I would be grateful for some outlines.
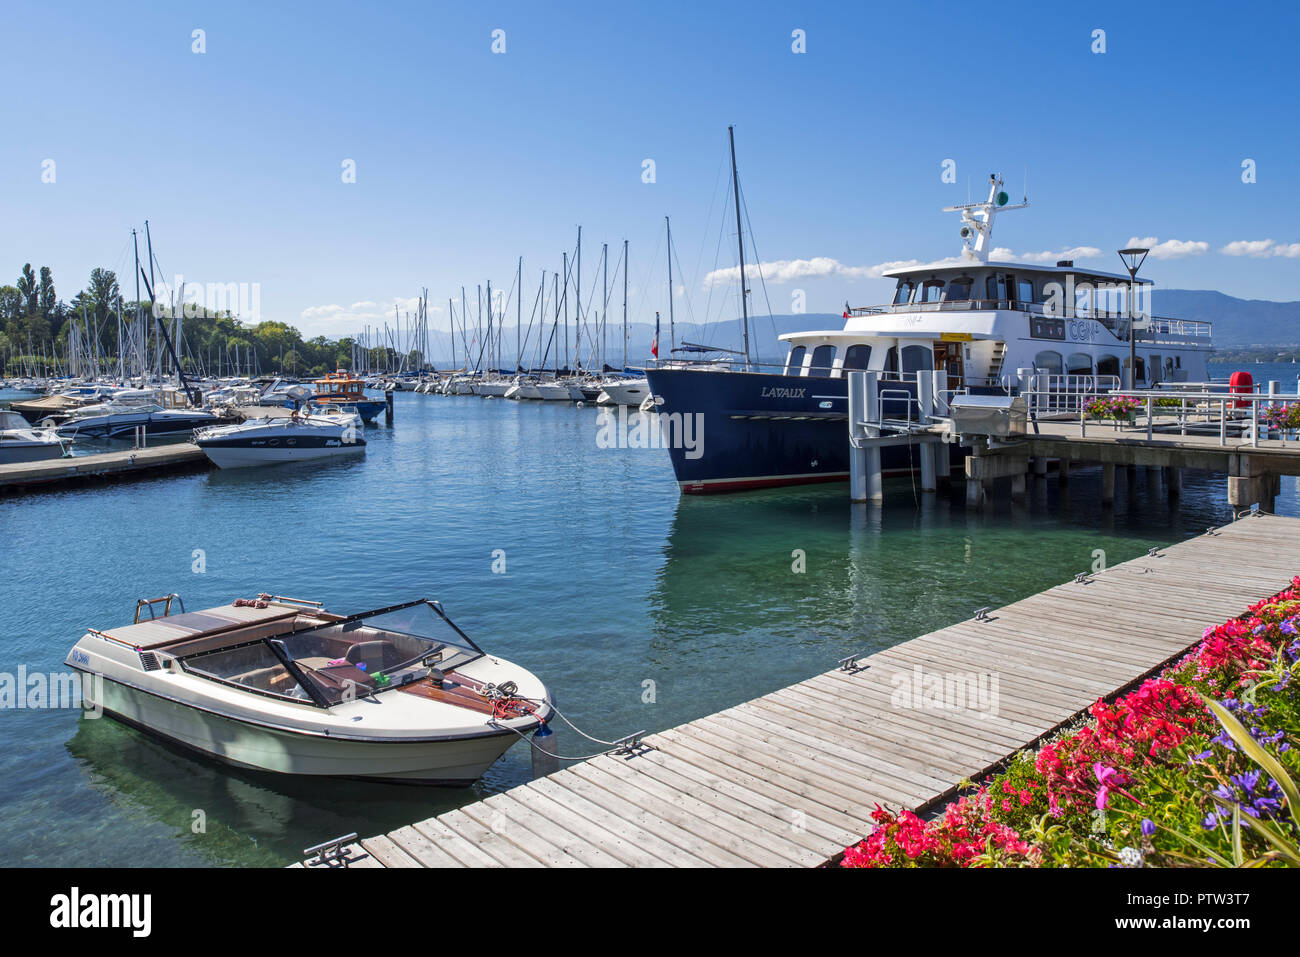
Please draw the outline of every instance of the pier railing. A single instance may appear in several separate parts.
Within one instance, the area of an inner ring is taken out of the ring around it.
[[[1122,393],[1112,393],[1106,398],[1134,400],[1131,410],[1114,412],[1103,418],[1097,414],[1089,418],[1087,404],[1079,412],[1081,435],[1086,436],[1089,423],[1104,428],[1107,423],[1116,431],[1143,432],[1149,442],[1160,435],[1217,435],[1219,446],[1227,446],[1229,437],[1248,440],[1250,448],[1258,448],[1260,441],[1276,440],[1285,444],[1289,439],[1300,440],[1300,416],[1290,415],[1291,409],[1300,409],[1300,392],[1282,393],[1275,389],[1267,392],[1128,390]]]

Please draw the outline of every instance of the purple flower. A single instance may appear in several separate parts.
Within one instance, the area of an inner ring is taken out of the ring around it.
[[[1141,823],[1141,830],[1142,834],[1148,837],[1152,836],[1156,830],[1155,824],[1148,818],[1144,818]]]

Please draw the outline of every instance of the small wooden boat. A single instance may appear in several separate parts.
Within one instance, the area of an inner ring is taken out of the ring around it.
[[[327,613],[319,603],[264,594],[189,614],[177,595],[137,602],[134,623],[87,632],[70,651],[65,662],[83,675],[83,699],[115,718],[216,759],[240,767],[287,774],[342,777],[425,784],[467,785],[478,779],[517,739],[542,726],[555,713],[551,693],[530,671],[486,653],[445,615],[440,602],[419,600],[348,616]]]
[[[338,370],[328,374],[323,378],[314,380],[315,393],[310,399],[311,403],[317,405],[329,404],[355,407],[366,422],[373,422],[386,407],[386,399],[369,397],[365,392],[365,381],[355,377],[345,370]]]

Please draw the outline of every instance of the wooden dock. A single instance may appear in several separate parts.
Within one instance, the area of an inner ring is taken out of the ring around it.
[[[0,465],[0,493],[10,493],[77,483],[132,478],[144,478],[166,473],[207,469],[211,464],[201,449],[189,442],[185,442],[81,456],[73,456],[37,462]]]
[[[1104,698],[1128,688],[1199,642],[1205,628],[1241,614],[1247,606],[1286,587],[1300,568],[1300,520],[1260,514],[993,611],[860,659],[847,670],[833,670],[748,702],[648,737],[639,753],[598,757],[445,814],[342,847],[347,867],[558,866],[818,866],[870,832],[870,814],[877,802],[923,811],[952,797],[960,780],[978,778]],[[917,679],[966,679],[978,676],[997,694],[959,708],[927,705]]]

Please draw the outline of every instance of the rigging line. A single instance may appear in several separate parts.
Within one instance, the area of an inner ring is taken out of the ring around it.
[[[757,249],[756,242],[743,188],[740,192],[742,209],[746,220],[750,225],[751,247],[754,251],[755,261],[755,267],[758,271],[768,311],[768,316],[774,339],[778,346],[777,350],[778,354],[780,341],[777,332],[762,268],[762,262]],[[757,346],[755,350],[757,356]]]
[[[726,169],[728,156],[727,149],[721,151],[708,214],[701,233],[700,249],[698,254],[693,278],[693,282],[698,282],[702,259],[706,246],[708,233],[711,225],[713,212],[717,204],[723,173]]]
[[[724,215],[720,218],[718,239],[715,249],[715,257],[713,267],[710,275],[716,275],[720,259],[722,242],[726,231],[726,216]],[[706,324],[712,324],[712,306],[714,289],[717,284],[716,280],[708,283],[709,295],[706,303],[705,318]],[[720,297],[719,316],[725,307],[725,300]]]
[[[684,294],[689,287],[683,282],[684,297],[687,310],[690,316],[691,323],[698,326],[689,295]],[[670,251],[674,260],[677,264],[678,269],[684,281],[684,271],[681,266],[680,260],[676,253],[675,244]]]
[[[658,253],[664,242],[662,234],[657,240],[652,258],[647,267],[639,271],[640,279],[636,286],[638,298],[634,314],[642,315],[647,297],[650,293],[649,277],[653,275],[657,266]],[[644,323],[648,320],[639,320]]]

